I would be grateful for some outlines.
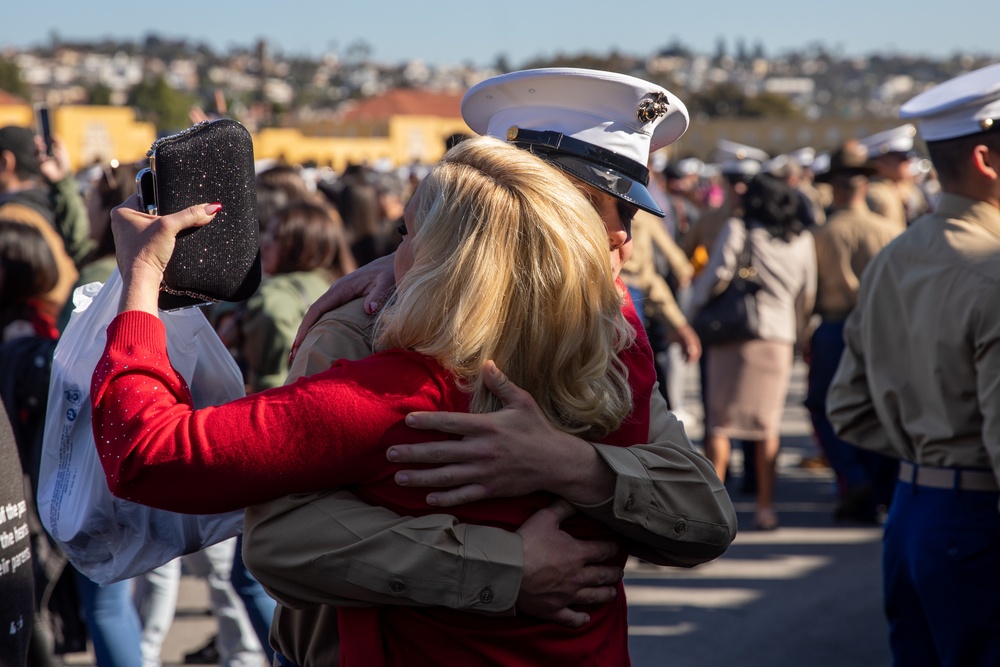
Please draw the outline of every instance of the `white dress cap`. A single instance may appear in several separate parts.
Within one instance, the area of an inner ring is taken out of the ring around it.
[[[791,158],[801,166],[805,168],[811,167],[816,157],[816,152],[814,148],[810,147],[804,147],[793,151],[789,154]]]
[[[831,164],[831,157],[830,153],[824,151],[816,155],[813,161],[812,168],[815,174],[819,175],[828,171]]]
[[[924,141],[936,141],[956,138],[994,129],[1000,121],[1000,62],[966,73],[942,83],[918,95],[903,105],[900,112],[902,118],[917,120]]]
[[[728,177],[736,177],[746,180],[758,175],[762,170],[762,163],[756,160],[750,159],[738,159],[736,160],[728,160],[721,163],[719,169],[721,174]]]
[[[877,133],[860,140],[860,144],[867,150],[869,160],[891,153],[908,153],[913,150],[916,133],[916,127],[912,124],[906,124],[901,126]]]
[[[467,92],[461,106],[463,118],[476,133],[504,138],[511,127],[542,131],[554,131],[606,149],[645,165],[650,153],[676,141],[687,130],[689,119],[686,107],[677,97],[662,87],[631,76],[601,71],[572,68],[546,68],[514,72],[482,81]],[[666,98],[666,113],[644,120],[639,114],[640,106],[654,98],[658,92]]]
[[[762,171],[769,174],[782,178],[786,176],[789,170],[789,164],[796,164],[789,154],[782,154],[767,160],[762,164]]]
[[[716,149],[716,159],[720,162],[724,162],[738,160],[752,160],[762,163],[770,159],[770,155],[761,149],[725,139],[718,139]]]
[[[461,109],[464,120],[476,133],[494,136],[536,150],[556,166],[615,196],[659,215],[664,215],[646,190],[648,179],[647,163],[651,153],[677,140],[687,130],[689,119],[686,107],[676,96],[660,86],[631,76],[601,71],[572,68],[545,68],[508,73],[485,80],[470,89],[462,100]]]
[[[677,166],[681,173],[685,175],[701,175],[704,171],[705,166],[703,162],[697,158],[689,157],[678,161]]]

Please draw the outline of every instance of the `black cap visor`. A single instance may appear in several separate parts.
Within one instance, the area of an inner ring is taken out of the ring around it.
[[[512,127],[508,132],[507,139],[519,147],[529,150],[570,175],[619,199],[660,217],[665,215],[647,189],[649,172],[645,165],[606,149],[556,132],[527,130]]]
[[[566,173],[598,189],[654,215],[664,217],[664,213],[652,197],[645,185],[605,166],[596,165],[580,157],[552,152],[536,151],[541,157]]]

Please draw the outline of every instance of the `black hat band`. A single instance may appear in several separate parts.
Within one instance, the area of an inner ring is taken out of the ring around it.
[[[622,175],[645,186],[649,184],[649,170],[644,165],[611,151],[578,139],[553,131],[536,131],[512,127],[507,134],[507,140],[520,148],[535,148],[559,152],[576,156],[618,172]]]

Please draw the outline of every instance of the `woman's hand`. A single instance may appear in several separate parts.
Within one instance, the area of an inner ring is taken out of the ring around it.
[[[111,211],[111,221],[116,247],[116,255],[123,282],[123,293],[119,311],[140,310],[156,315],[159,289],[165,268],[173,253],[177,234],[184,229],[203,226],[211,222],[223,206],[219,203],[196,205],[175,213],[163,216],[148,215],[138,210],[137,196],[133,196]]]
[[[294,339],[289,356],[289,365],[309,330],[324,314],[361,296],[366,296],[365,309],[368,314],[373,315],[379,311],[388,298],[395,286],[394,263],[394,255],[390,254],[373,261],[334,282],[329,289],[310,306],[305,314]]]

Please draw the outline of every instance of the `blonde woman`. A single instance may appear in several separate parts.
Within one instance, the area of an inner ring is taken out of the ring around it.
[[[95,436],[111,489],[116,495],[146,504],[185,512],[212,512],[243,507],[284,495],[348,484],[362,499],[410,515],[431,514],[423,490],[398,486],[392,478],[399,467],[385,459],[388,445],[441,439],[441,434],[408,428],[404,416],[417,410],[490,411],[500,406],[484,385],[484,373],[498,373],[492,360],[537,401],[545,417],[560,430],[619,446],[644,441],[649,431],[649,402],[655,379],[645,338],[635,339],[635,322],[628,321],[608,263],[607,233],[592,204],[564,176],[530,154],[491,138],[481,138],[461,143],[428,175],[405,210],[404,239],[394,258],[399,290],[377,325],[377,354],[359,362],[337,362],[328,371],[215,408],[192,410],[187,385],[168,364],[163,327],[156,317],[158,288],[177,231],[209,223],[220,206],[212,203],[160,218],[120,208],[114,218],[124,285],[120,314],[109,327],[107,348],[94,376],[92,396]],[[628,664],[626,605],[620,583],[616,600],[590,609],[590,622],[583,631],[524,617],[488,617],[435,608],[383,607],[341,611],[343,664],[469,664],[489,660],[497,663]],[[555,498],[549,493],[536,493],[513,499],[489,500],[453,509],[459,520],[514,530]],[[610,529],[586,517],[573,517],[562,528],[576,537],[613,539]],[[628,554],[622,549],[610,562],[620,569]],[[178,475],[186,480],[186,493],[175,493]]]

